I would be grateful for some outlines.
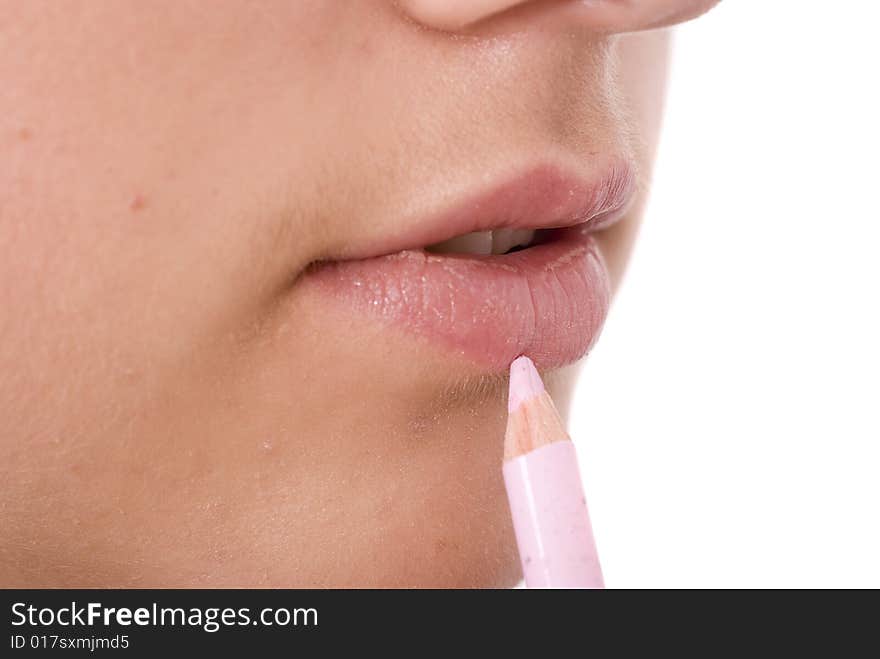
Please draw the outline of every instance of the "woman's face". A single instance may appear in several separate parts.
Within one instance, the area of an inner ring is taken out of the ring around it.
[[[7,586],[475,586],[511,584],[519,575],[500,473],[508,361],[521,351],[534,356],[563,407],[571,389],[572,363],[591,346],[626,260],[643,205],[662,107],[667,41],[664,31],[618,34],[685,20],[712,4],[690,0],[566,2],[461,1],[136,2],[34,0],[2,3],[0,27],[0,327],[0,582]],[[503,252],[520,240],[544,244],[502,255],[424,253],[422,248],[458,235],[494,229],[446,246],[446,252]],[[527,230],[588,221],[579,227],[530,235]]]

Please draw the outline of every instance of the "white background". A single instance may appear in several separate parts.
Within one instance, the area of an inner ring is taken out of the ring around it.
[[[608,587],[880,587],[880,212],[878,208],[880,93],[880,15],[874,2],[724,0],[711,14],[677,29],[669,97],[651,201],[632,264],[599,343],[585,367],[572,406],[571,430],[579,450],[599,549]]]

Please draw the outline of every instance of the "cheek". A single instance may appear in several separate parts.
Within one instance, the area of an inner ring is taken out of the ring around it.
[[[621,96],[622,107],[634,135],[633,148],[639,167],[641,190],[626,218],[600,234],[598,238],[609,269],[613,288],[619,285],[634,242],[645,206],[650,185],[653,162],[661,125],[666,89],[670,36],[668,29],[620,36],[616,42],[618,91]]]
[[[232,307],[217,304],[227,293],[218,282],[233,281],[250,243],[247,233],[214,210],[236,194],[228,159],[213,146],[226,129],[215,90],[194,86],[192,74],[199,69],[208,80],[218,79],[226,57],[238,55],[234,42],[223,42],[229,54],[212,58],[189,46],[184,34],[199,22],[171,6],[163,22],[147,14],[158,9],[137,3],[79,3],[19,5],[15,31],[0,23],[0,183],[0,337],[0,480],[10,503],[0,521],[4,529],[29,519],[53,519],[58,501],[84,501],[88,491],[107,494],[113,450],[138,437],[148,400],[160,396],[189,365],[201,342],[225,323]]]
[[[662,112],[666,89],[671,32],[666,29],[620,36],[617,41],[618,63],[618,78],[623,96],[644,146],[646,160],[651,161],[657,143],[662,117]]]
[[[12,435],[28,434],[41,438],[69,435],[77,418],[116,416],[123,403],[125,378],[145,384],[168,368],[179,368],[199,338],[249,312],[268,269],[277,277],[282,270],[264,255],[277,254],[286,265],[297,262],[296,250],[264,249],[271,230],[250,182],[269,179],[272,152],[255,154],[252,144],[277,145],[270,133],[279,115],[297,104],[293,97],[276,98],[279,85],[266,72],[276,71],[284,39],[266,40],[265,35],[279,34],[269,21],[305,22],[295,13],[308,11],[308,6],[257,12],[231,6],[217,12],[181,3],[79,3],[61,5],[29,3],[14,6],[12,19],[0,28],[0,213],[0,280],[16,284],[4,287],[0,322],[4,339],[0,348],[2,417],[13,420]],[[286,57],[306,50],[305,37]],[[308,232],[301,231],[298,242],[307,244]],[[261,34],[263,48],[252,47]]]

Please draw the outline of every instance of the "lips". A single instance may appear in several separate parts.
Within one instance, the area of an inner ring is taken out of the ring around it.
[[[598,245],[592,234],[620,218],[630,202],[635,186],[631,167],[618,161],[592,170],[593,176],[576,176],[551,166],[540,166],[474,197],[401,233],[369,246],[375,256],[318,263],[307,274],[308,281],[359,314],[365,314],[422,337],[442,350],[451,351],[490,370],[503,371],[518,355],[527,354],[543,369],[574,362],[588,351],[598,336],[607,313],[610,297],[608,274]],[[493,237],[481,233],[495,230],[495,250],[491,248]],[[513,249],[499,254],[498,244]]]

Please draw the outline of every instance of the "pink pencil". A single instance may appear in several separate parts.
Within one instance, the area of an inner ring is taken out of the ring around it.
[[[505,440],[503,473],[526,586],[530,588],[603,588],[604,584],[590,522],[574,447],[532,361],[523,355],[510,365],[509,414]]]

